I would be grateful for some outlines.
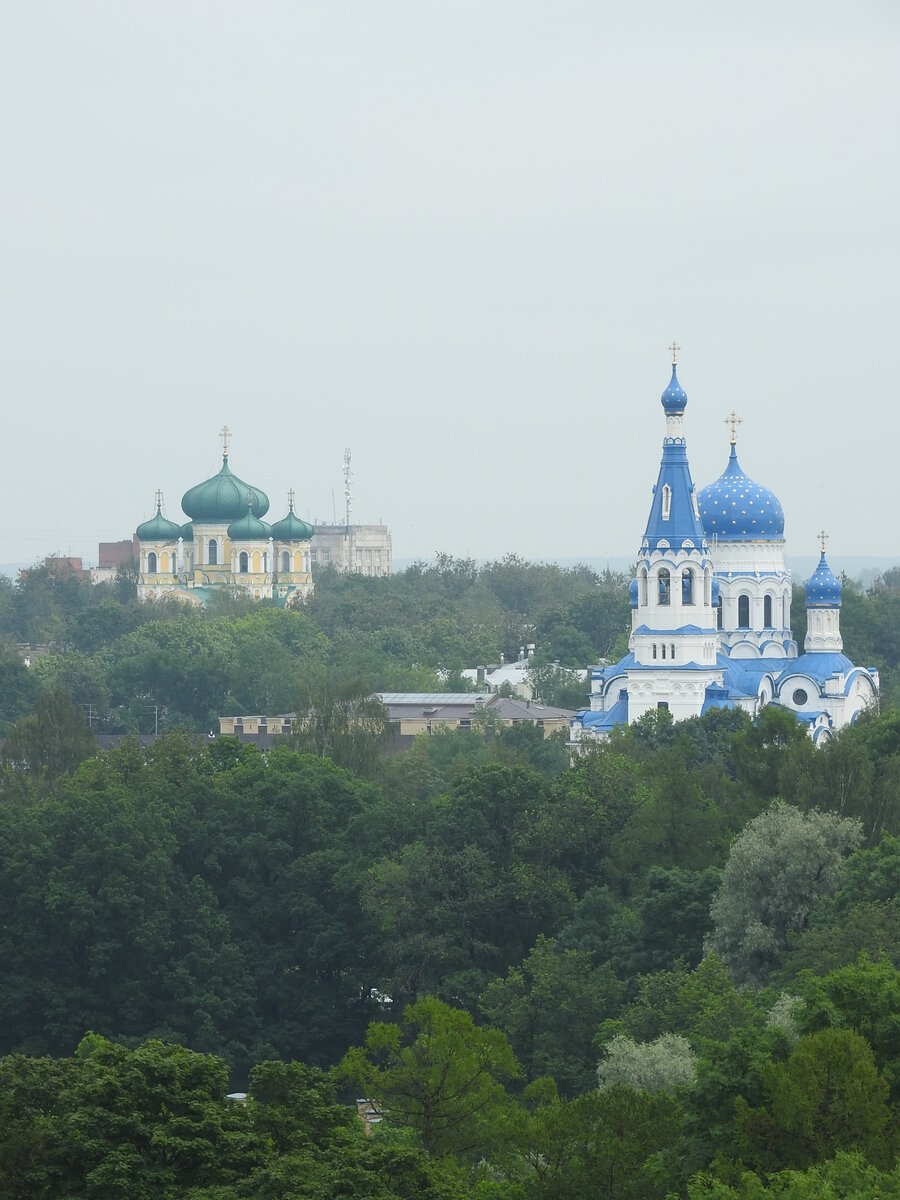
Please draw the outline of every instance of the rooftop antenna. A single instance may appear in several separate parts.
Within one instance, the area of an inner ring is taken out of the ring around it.
[[[345,523],[348,528],[351,522],[352,494],[351,496],[351,451],[349,447],[344,450],[344,481],[346,510]]]

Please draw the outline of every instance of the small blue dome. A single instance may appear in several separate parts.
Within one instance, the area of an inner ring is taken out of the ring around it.
[[[661,397],[662,406],[667,414],[675,414],[683,412],[687,403],[687,395],[677,379],[676,366],[673,362],[671,381]]]
[[[805,586],[807,607],[826,608],[840,607],[842,595],[842,585],[840,580],[836,578],[828,564],[823,550],[816,570]]]
[[[784,512],[780,502],[773,492],[746,476],[739,464],[733,442],[726,470],[718,479],[698,493],[698,505],[705,532],[710,542],[715,537],[723,541],[782,540],[784,535]]]
[[[637,579],[633,579],[629,587],[629,601],[632,609],[636,609],[638,606],[638,598],[639,596],[638,583]]]

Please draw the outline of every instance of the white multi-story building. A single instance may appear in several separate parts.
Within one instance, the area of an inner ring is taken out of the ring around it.
[[[672,378],[661,399],[666,421],[662,460],[630,595],[633,622],[628,655],[615,665],[591,670],[590,708],[578,712],[571,724],[572,743],[604,737],[614,725],[634,721],[651,709],[668,709],[676,720],[702,715],[711,707],[740,707],[754,716],[765,703],[776,703],[793,711],[817,741],[852,721],[878,699],[878,670],[854,666],[843,653],[839,624],[841,585],[827,565],[823,543],[820,564],[806,586],[808,629],[803,655],[799,655],[790,627],[791,578],[784,561],[784,512],[776,496],[743,473],[737,458],[734,415],[731,420],[731,452],[723,475],[698,493],[691,478],[683,425],[687,397],[678,380],[673,357]]]

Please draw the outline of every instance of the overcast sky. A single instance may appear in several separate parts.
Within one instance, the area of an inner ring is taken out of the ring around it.
[[[897,328],[900,293],[900,5],[886,3],[568,3],[408,0],[101,3],[0,0],[0,370],[5,506],[0,525],[0,561],[31,561],[53,551],[96,559],[97,540],[128,537],[163,489],[168,516],[178,520],[183,491],[219,469],[221,425],[232,429],[231,468],[268,492],[277,519],[293,486],[301,514],[324,521],[341,508],[343,447],[352,447],[355,519],[388,523],[397,557],[518,553],[535,558],[634,554],[641,539],[660,456],[669,343],[677,337],[691,467],[698,486],[718,477],[728,458],[727,412],[738,410],[740,463],[784,502],[789,554],[813,554],[822,525],[835,555],[900,556],[897,534]]]

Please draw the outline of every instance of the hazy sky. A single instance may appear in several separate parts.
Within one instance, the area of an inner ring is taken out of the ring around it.
[[[409,0],[102,3],[0,0],[0,346],[5,514],[0,523],[0,561],[29,561],[54,551],[96,558],[97,540],[125,537],[151,513],[157,486],[176,520],[183,491],[219,469],[221,424],[232,428],[231,467],[269,493],[275,520],[293,486],[302,515],[331,520],[333,489],[340,512],[342,450],[353,449],[355,518],[389,524],[397,556],[522,554],[537,558],[634,554],[643,531],[660,455],[669,342],[678,338],[691,468],[699,486],[719,476],[728,456],[727,412],[742,415],[738,448],[743,468],[783,499],[789,554],[815,553],[815,530],[826,527],[834,555],[900,555],[897,533],[897,325],[900,295],[900,5],[887,3],[557,3]]]

